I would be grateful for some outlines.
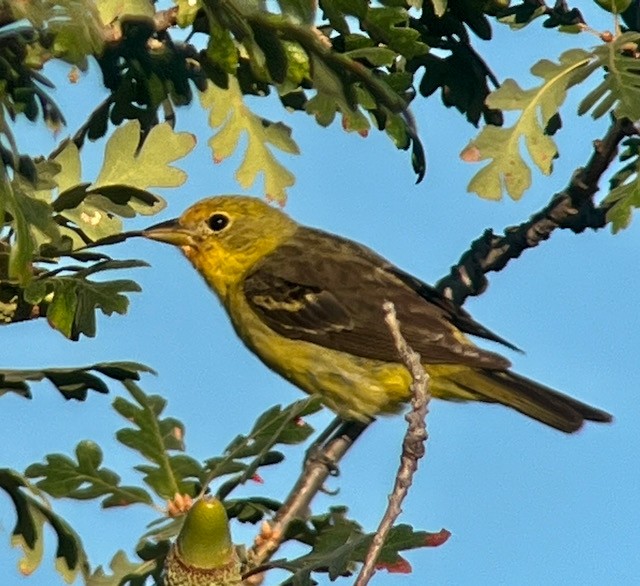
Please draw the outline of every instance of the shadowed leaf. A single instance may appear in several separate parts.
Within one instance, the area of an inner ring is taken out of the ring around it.
[[[155,372],[147,366],[134,362],[113,362],[109,363],[100,363],[85,367],[67,368],[54,368],[38,370],[26,370],[0,369],[0,395],[9,392],[14,392],[31,399],[30,383],[48,380],[67,399],[85,400],[89,391],[94,390],[105,394],[108,390],[103,380],[91,373],[93,371],[120,382],[128,380],[139,380],[141,372]]]
[[[327,573],[331,580],[352,574],[365,558],[374,534],[365,534],[359,524],[346,517],[346,507],[332,507],[329,513],[312,517],[307,525],[307,531],[300,532],[299,536],[291,536],[297,539],[302,538],[303,542],[311,546],[312,550],[307,554],[293,560],[277,560],[270,563],[271,566],[288,570],[293,574],[284,584],[290,585],[305,584],[312,584],[311,574],[314,572]],[[396,573],[407,573],[411,571],[410,565],[400,554],[400,552],[444,543],[450,534],[445,529],[435,534],[422,531],[417,531],[408,525],[397,525],[392,528],[378,558],[377,567]]]
[[[79,536],[66,521],[52,511],[41,492],[28,481],[24,476],[13,470],[4,468],[0,470],[0,489],[4,490],[13,502],[16,514],[16,522],[12,532],[11,543],[22,550],[24,556],[19,562],[20,572],[26,576],[34,572],[41,564],[44,552],[44,528],[47,524],[57,539],[56,558],[56,569],[67,583],[71,583],[79,577],[87,577],[89,570],[87,556]]]
[[[607,221],[611,222],[612,231],[616,233],[630,225],[634,209],[640,208],[640,139],[633,137],[626,140],[624,144],[626,148],[620,155],[620,161],[627,163],[612,176],[610,183],[610,191],[604,199],[602,205],[608,208],[607,215]]]

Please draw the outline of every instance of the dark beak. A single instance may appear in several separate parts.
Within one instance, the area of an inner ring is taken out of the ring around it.
[[[176,218],[152,226],[142,231],[143,236],[150,239],[178,246],[194,246],[194,241],[192,233],[187,229],[181,226],[178,219]]]

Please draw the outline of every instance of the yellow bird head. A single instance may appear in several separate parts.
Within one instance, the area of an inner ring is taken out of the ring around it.
[[[209,285],[221,296],[225,296],[230,286],[237,282],[259,260],[289,238],[296,231],[298,224],[281,211],[256,198],[243,196],[219,196],[202,200],[187,209],[180,217],[151,227],[143,231],[144,237],[178,246],[194,266],[206,279]]]

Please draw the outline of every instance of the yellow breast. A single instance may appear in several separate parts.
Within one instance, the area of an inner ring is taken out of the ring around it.
[[[358,357],[300,340],[293,340],[277,334],[262,322],[247,303],[241,290],[232,290],[223,301],[239,336],[252,351],[270,368],[309,394],[320,396],[326,405],[344,418],[364,420],[383,413],[396,413],[410,397],[409,388],[411,380],[409,373],[401,364],[384,362]]]

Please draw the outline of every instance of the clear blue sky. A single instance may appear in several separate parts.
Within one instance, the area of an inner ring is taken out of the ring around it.
[[[525,355],[508,354],[517,371],[613,412],[613,425],[588,425],[582,432],[568,437],[499,406],[433,403],[428,420],[430,440],[400,521],[427,530],[449,529],[453,535],[443,547],[408,553],[414,572],[408,576],[376,575],[374,585],[633,584],[640,572],[639,440],[637,391],[640,367],[637,357],[639,321],[634,292],[640,288],[637,253],[640,242],[639,220],[615,238],[607,230],[578,236],[562,232],[491,277],[488,292],[465,305],[478,320],[527,351]],[[594,139],[602,136],[606,123],[574,118],[576,104],[585,91],[579,89],[563,108],[565,126],[558,136],[561,157],[551,178],[534,175],[534,185],[521,202],[486,202],[466,193],[466,184],[477,168],[458,161],[458,154],[475,132],[456,112],[445,110],[436,98],[414,109],[428,153],[429,167],[425,181],[416,187],[406,152],[397,152],[385,136],[372,132],[367,139],[343,133],[338,124],[322,130],[303,114],[285,114],[271,102],[252,101],[264,116],[291,124],[303,155],[284,158],[298,179],[285,209],[299,221],[359,240],[426,281],[435,282],[487,226],[498,230],[526,219],[567,183],[572,171],[588,160]],[[71,343],[39,321],[0,329],[3,367],[71,366],[122,358],[147,363],[160,372],[141,381],[145,390],[168,397],[168,413],[186,421],[189,452],[200,458],[218,454],[236,433],[248,431],[256,416],[273,403],[288,403],[300,397],[300,392],[270,372],[237,341],[220,306],[178,251],[154,243],[134,241],[108,251],[120,258],[145,258],[153,267],[132,272],[144,291],[133,296],[128,317],[99,318],[98,338]],[[124,480],[132,483],[137,475],[123,471],[139,461],[116,444],[112,434],[123,424],[110,408],[111,396],[91,395],[86,403],[65,402],[46,385],[39,385],[31,402],[10,395],[1,398],[0,435],[4,464],[20,469],[50,452],[70,453],[80,439],[95,439],[109,450],[104,463],[123,472]],[[341,464],[341,475],[329,483],[340,494],[315,498],[314,512],[343,503],[368,531],[376,527],[393,481],[405,425],[401,416],[378,421]],[[204,115],[197,105],[178,112],[179,129],[198,132],[199,146],[181,165],[190,175],[184,188],[164,192],[170,205],[157,221],[178,215],[186,206],[207,195],[240,192],[233,178],[237,158],[212,167]],[[92,562],[107,564],[118,547],[132,548],[153,513],[144,509],[97,511],[96,503],[54,503],[84,537]],[[516,35],[496,26],[498,41],[486,55],[500,78],[514,76],[527,88],[533,79],[519,67],[543,57],[556,57],[566,48],[596,44],[596,37],[560,35],[535,24]],[[284,498],[299,469],[303,449],[287,449],[287,464],[264,471],[264,486],[247,486],[242,492]],[[6,498],[0,499],[0,569],[4,584],[23,584],[14,570],[18,555],[7,545],[14,520]],[[99,85],[91,73],[59,98],[73,131],[79,123],[73,101],[85,96],[94,104]],[[33,153],[49,152],[54,144],[51,136],[23,124],[19,145]],[[24,584],[46,586],[60,582],[51,569],[55,543],[49,534],[42,568]],[[235,541],[250,541],[253,531],[234,526]],[[64,67],[52,67],[49,72],[67,90]],[[310,422],[320,429],[330,420],[330,414],[321,413]],[[87,159],[87,178],[95,177],[96,155]],[[611,21],[600,17],[593,25],[612,29]],[[275,573],[266,580],[267,586],[278,583]],[[43,348],[50,362],[40,363]]]

